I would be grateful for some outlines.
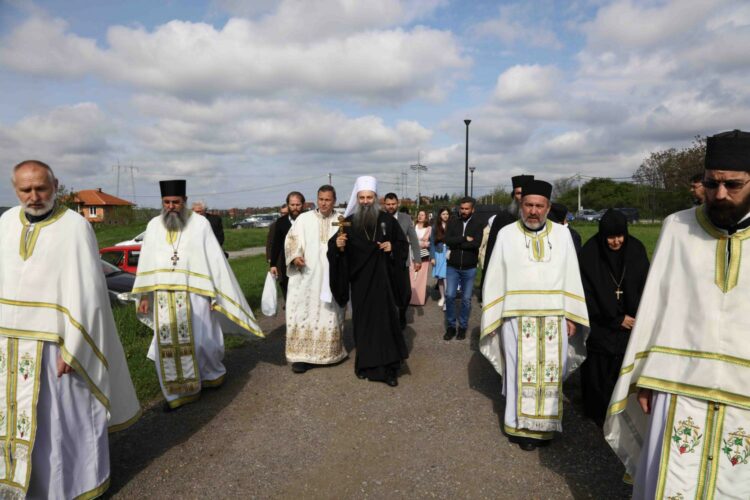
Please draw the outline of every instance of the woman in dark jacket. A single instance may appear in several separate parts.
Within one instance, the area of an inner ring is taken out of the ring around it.
[[[610,208],[599,222],[599,232],[584,245],[579,256],[580,266],[591,328],[586,344],[588,355],[581,368],[582,386],[585,413],[599,425],[603,425],[610,398],[617,380],[631,331],[636,321],[636,314],[647,276],[649,263],[644,245],[637,239],[628,234],[626,215]]]

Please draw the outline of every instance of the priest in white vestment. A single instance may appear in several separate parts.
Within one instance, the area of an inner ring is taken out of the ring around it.
[[[160,181],[163,208],[162,214],[149,221],[141,251],[136,279],[132,293],[138,300],[138,317],[145,324],[154,329],[154,337],[148,353],[148,358],[154,360],[158,377],[168,408],[174,409],[198,399],[202,387],[216,387],[223,383],[226,370],[222,362],[224,353],[223,333],[248,333],[263,337],[262,333],[207,219],[195,216],[186,207],[185,180]],[[229,320],[221,322],[220,314]]]
[[[704,180],[706,204],[670,215],[664,221],[618,381],[611,399],[604,430],[606,439],[624,463],[628,476],[634,480],[634,499],[660,498],[750,498],[750,322],[747,315],[750,302],[750,181],[750,133],[731,131],[707,138]]]
[[[486,269],[483,293],[484,303],[481,322],[480,351],[503,377],[503,393],[506,399],[504,418],[504,432],[524,450],[530,451],[552,439],[553,433],[562,431],[563,394],[562,382],[585,358],[585,338],[588,332],[588,316],[576,253],[568,229],[546,219],[550,206],[551,184],[538,180],[531,180],[524,185],[521,203],[521,220],[501,229]]]
[[[328,240],[337,232],[339,222],[333,209],[336,199],[334,187],[325,184],[317,192],[317,210],[305,212],[297,217],[286,236],[285,248],[288,282],[286,309],[286,357],[295,373],[303,373],[314,365],[336,364],[347,356],[342,340],[344,316],[344,309],[333,300],[329,282],[329,265],[327,257]]]
[[[108,433],[127,427],[139,417],[140,409],[113,318],[95,236],[90,224],[78,214],[55,203],[57,181],[49,165],[33,160],[20,163],[13,170],[13,186],[22,205],[7,210],[0,218],[0,443],[4,458],[0,460],[0,497],[56,498],[95,497],[104,493],[109,485],[110,470]]]

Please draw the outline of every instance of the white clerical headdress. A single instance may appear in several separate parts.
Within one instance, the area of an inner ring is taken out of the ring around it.
[[[356,181],[345,212],[345,217],[347,217],[354,213],[358,202],[357,200],[357,196],[360,191],[371,191],[377,193],[377,180],[372,176],[359,176]]]

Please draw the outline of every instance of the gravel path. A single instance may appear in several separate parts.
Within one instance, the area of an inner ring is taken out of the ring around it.
[[[431,298],[423,308],[410,308],[406,335],[411,354],[397,388],[357,379],[353,372],[353,356],[338,365],[294,375],[285,361],[283,316],[260,319],[268,338],[252,341],[226,355],[228,378],[223,388],[205,391],[200,401],[171,413],[162,412],[160,405],[148,411],[136,425],[111,437],[112,484],[107,496],[127,498],[161,497],[190,498],[628,498],[631,490],[620,481],[624,470],[593,423],[582,418],[577,373],[566,384],[564,431],[550,446],[526,453],[508,442],[501,432],[503,405],[499,376],[477,350],[479,308],[474,304],[470,326],[470,340],[443,342],[442,312]],[[346,343],[351,350],[351,323],[347,321]]]
[[[239,250],[231,251],[226,252],[229,254],[228,258],[231,259],[236,259],[236,258],[253,256],[263,254],[265,253],[265,247],[250,247]]]

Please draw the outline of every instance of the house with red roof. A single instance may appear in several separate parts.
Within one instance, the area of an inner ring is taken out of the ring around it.
[[[100,188],[88,190],[82,190],[75,193],[73,201],[79,213],[91,223],[111,222],[122,217],[123,212],[128,212],[132,211],[133,203],[104,192]]]

